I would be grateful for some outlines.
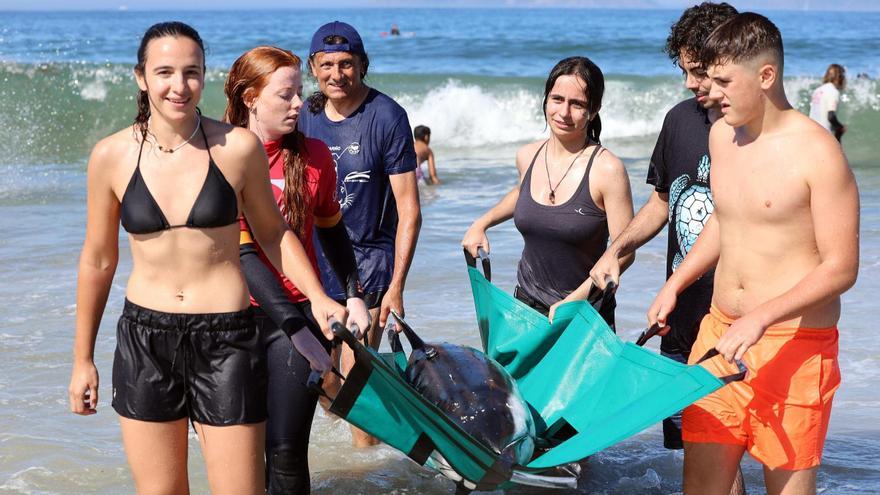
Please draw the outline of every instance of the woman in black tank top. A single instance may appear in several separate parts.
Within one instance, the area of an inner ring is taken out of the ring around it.
[[[266,413],[266,370],[265,357],[238,262],[239,216],[244,213],[267,254],[310,300],[313,315],[327,335],[329,316],[345,321],[346,309],[325,295],[300,241],[287,228],[271,193],[266,155],[259,141],[246,130],[200,116],[196,107],[204,85],[204,46],[197,32],[185,23],[171,22],[151,26],[142,38],[135,73],[140,90],[136,123],[98,142],[89,159],[86,234],[79,265],[74,356],[69,389],[70,411],[84,416],[98,412],[98,372],[94,362],[95,339],[116,270],[120,221],[129,234],[133,266],[126,288],[126,300],[118,323],[112,377],[111,405],[119,415],[125,449],[138,493],[188,493],[187,450],[189,422],[198,432],[212,494],[264,494],[263,449]],[[322,372],[331,365],[327,355]]]
[[[586,57],[570,57],[559,62],[552,70],[545,84],[543,107],[546,122],[550,130],[550,138],[524,146],[518,151],[516,160],[520,178],[519,184],[491,209],[472,224],[462,240],[462,245],[475,257],[479,246],[489,252],[487,229],[512,218],[524,241],[524,249],[518,267],[515,297],[551,317],[560,303],[586,298],[592,286],[588,272],[605,250],[609,241],[619,235],[633,217],[632,199],[626,169],[619,159],[600,145],[601,121],[599,115],[604,87],[602,71]],[[615,307],[611,304],[601,308],[600,313],[613,328]],[[633,261],[632,255],[621,259],[621,264],[627,266]]]

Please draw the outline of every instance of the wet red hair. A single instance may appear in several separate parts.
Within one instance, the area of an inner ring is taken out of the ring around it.
[[[291,67],[301,70],[301,59],[290,51],[271,46],[260,46],[250,50],[239,57],[233,64],[227,77],[224,90],[227,98],[227,105],[224,116],[225,121],[237,126],[248,128],[250,110],[247,104],[252,102],[264,89],[273,73],[282,67]],[[310,202],[305,173],[307,154],[304,136],[298,129],[282,137],[281,145],[284,163],[284,179],[285,183],[282,210],[291,228],[300,238],[304,237],[304,225]]]

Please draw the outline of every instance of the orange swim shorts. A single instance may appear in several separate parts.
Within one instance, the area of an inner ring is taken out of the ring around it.
[[[685,442],[743,445],[751,456],[768,467],[795,470],[807,469],[820,464],[834,394],[840,383],[840,373],[838,365],[838,331],[836,327],[818,329],[812,328],[769,327],[761,339],[746,352],[743,362],[748,370],[745,380],[728,384],[685,409],[682,421],[682,437]],[[702,322],[697,339],[691,352],[689,364],[693,364],[713,347],[734,321],[713,306]],[[738,373],[736,365],[718,356],[701,364],[718,377]]]

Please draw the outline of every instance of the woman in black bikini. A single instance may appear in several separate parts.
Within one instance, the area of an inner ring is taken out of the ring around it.
[[[274,201],[269,184],[267,159],[260,142],[251,132],[200,116],[196,107],[204,85],[204,48],[197,31],[182,23],[160,23],[148,29],[141,42],[135,74],[140,90],[136,123],[97,143],[88,164],[88,211],[86,235],[79,266],[74,362],[69,390],[70,411],[84,415],[97,413],[99,379],[93,358],[95,340],[118,261],[118,223],[128,230],[133,262],[118,330],[113,370],[112,405],[120,416],[124,445],[138,493],[187,493],[187,423],[191,420],[199,436],[212,494],[264,493],[263,441],[266,412],[266,373],[264,357],[249,305],[248,290],[239,267],[239,217],[243,212],[268,258],[308,296],[314,316],[326,334],[330,316],[345,321],[346,309],[326,296],[297,237],[289,231]]]

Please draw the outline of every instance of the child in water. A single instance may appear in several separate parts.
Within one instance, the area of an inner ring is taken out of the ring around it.
[[[439,185],[440,181],[437,175],[435,165],[433,152],[429,145],[431,132],[427,126],[420,125],[415,127],[413,132],[414,138],[414,145],[417,157],[417,162],[418,166],[416,170],[417,179],[420,184],[428,183],[432,185]],[[428,164],[429,182],[427,182],[424,173],[421,169],[421,164],[427,160]]]

